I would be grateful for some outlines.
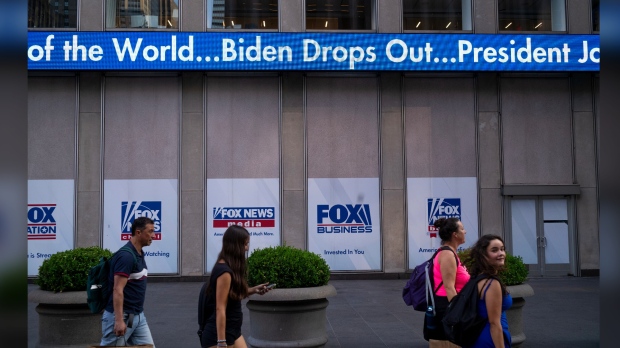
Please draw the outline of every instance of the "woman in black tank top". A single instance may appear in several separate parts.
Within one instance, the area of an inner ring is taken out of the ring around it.
[[[207,291],[207,302],[205,308],[212,310],[208,313],[203,313],[207,318],[201,338],[201,347],[224,347],[247,348],[247,344],[241,334],[241,328],[243,317],[241,301],[248,296],[257,293],[262,295],[270,290],[266,288],[267,283],[258,285],[254,287],[248,287],[246,276],[247,272],[246,253],[249,249],[250,234],[246,229],[240,226],[233,225],[229,227],[223,235],[222,248],[218,256],[217,261],[212,270]]]

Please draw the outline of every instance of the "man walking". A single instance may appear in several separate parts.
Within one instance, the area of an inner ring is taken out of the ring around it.
[[[148,344],[154,344],[150,330],[143,312],[143,307],[146,291],[148,271],[143,252],[143,247],[151,245],[154,232],[154,222],[150,218],[140,217],[134,220],[131,230],[132,234],[129,242],[114,255],[110,268],[109,280],[113,287],[111,295],[102,317],[102,335],[101,346],[118,346]]]

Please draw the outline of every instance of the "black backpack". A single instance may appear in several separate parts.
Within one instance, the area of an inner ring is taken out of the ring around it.
[[[202,338],[202,333],[207,320],[213,313],[216,307],[212,304],[210,304],[208,300],[211,295],[211,292],[209,288],[210,281],[204,283],[201,289],[199,294],[198,309],[198,320],[199,328],[197,332],[200,342]]]
[[[110,267],[111,260],[120,252],[123,251],[129,252],[133,257],[134,261],[134,268],[137,268],[137,258],[134,252],[128,246],[124,246],[109,258],[101,257],[99,263],[91,268],[88,275],[86,287],[87,297],[87,304],[92,313],[101,313],[107,305],[111,294],[109,281]]]
[[[471,278],[462,289],[450,302],[442,319],[442,323],[446,336],[450,342],[460,346],[466,346],[473,345],[476,341],[489,320],[480,316],[478,312],[478,301],[481,297],[477,287],[478,281],[489,278],[498,279],[490,275],[481,274],[474,278]]]
[[[432,296],[436,293],[443,283],[443,281],[435,287],[433,285],[434,278],[433,271],[433,267],[434,259],[441,250],[449,250],[454,253],[457,268],[459,263],[456,253],[448,246],[443,246],[432,255],[430,259],[415,267],[408,281],[402,291],[402,297],[406,305],[413,306],[414,310],[423,312],[427,311],[428,306],[429,292],[431,297],[431,301],[433,300]]]

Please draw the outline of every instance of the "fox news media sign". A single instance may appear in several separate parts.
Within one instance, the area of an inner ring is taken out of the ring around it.
[[[381,240],[379,198],[379,178],[314,178],[308,180],[308,250],[322,256],[327,262],[331,270],[381,270]]]
[[[457,177],[455,178],[408,178],[407,183],[408,215],[408,236],[409,268],[413,269],[417,265],[428,259],[441,244],[441,240],[438,231],[434,226],[435,221],[441,218],[458,218],[462,223],[466,231],[466,242],[458,248],[465,249],[478,239],[477,192],[476,177]]]
[[[207,253],[206,268],[209,272],[215,263],[222,246],[222,237],[227,228],[233,225],[241,226],[247,229],[250,234],[250,253],[256,249],[280,245],[279,208],[279,179],[269,178],[262,178],[258,179],[207,179],[207,222],[206,231]]]
[[[73,248],[74,240],[74,180],[28,180],[27,230],[28,248],[27,254],[28,262],[28,276],[38,276],[38,270],[43,261],[55,253]]]
[[[586,35],[546,34],[538,35],[516,34],[379,34],[345,33],[248,33],[196,32],[192,33],[170,32],[51,32],[36,31],[28,33],[28,46],[27,53],[29,70],[199,70],[236,71],[267,70],[278,71],[295,70],[352,71],[600,71],[600,50],[599,35]]]
[[[167,274],[178,274],[178,181],[174,179],[144,180],[104,180],[104,247],[114,252],[128,242],[131,238],[132,223],[139,217],[148,217],[154,221],[154,232],[151,245],[143,248],[148,268],[150,273]]]

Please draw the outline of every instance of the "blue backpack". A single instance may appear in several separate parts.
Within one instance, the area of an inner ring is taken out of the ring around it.
[[[430,259],[415,267],[408,281],[402,291],[402,296],[404,301],[407,306],[413,306],[413,310],[427,312],[429,293],[431,294],[431,300],[434,304],[434,300],[433,296],[444,282],[442,281],[438,286],[433,289],[433,261],[437,254],[442,250],[449,250],[454,253],[455,258],[458,268],[458,259],[456,254],[449,246],[443,246],[434,253]]]

